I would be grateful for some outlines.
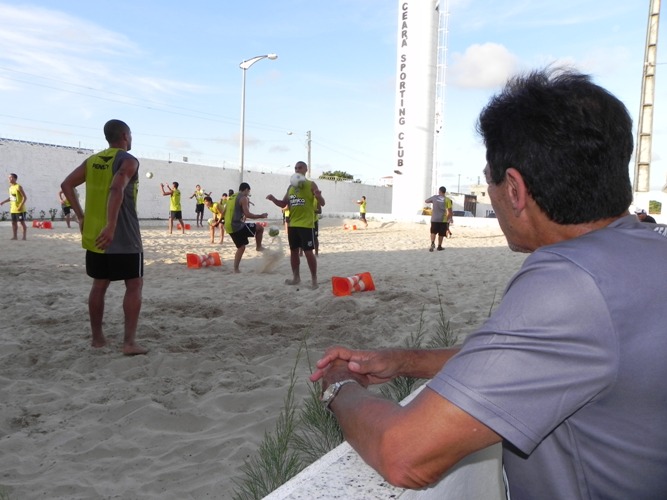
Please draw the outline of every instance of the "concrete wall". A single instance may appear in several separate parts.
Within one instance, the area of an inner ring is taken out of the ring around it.
[[[48,218],[48,209],[56,208],[60,218],[60,206],[58,194],[62,180],[77,166],[94,152],[91,150],[5,139],[0,139],[0,168],[5,179],[12,172],[18,174],[18,182],[23,186],[28,198],[27,205],[28,210],[33,209],[33,217],[37,219],[42,209]],[[179,162],[140,158],[140,174],[138,208],[140,219],[167,219],[169,209],[169,200],[161,194],[160,183],[179,182],[182,195],[183,214],[185,219],[195,219],[195,199],[189,199],[197,183],[216,200],[231,188],[237,191],[240,183],[238,170]],[[369,214],[390,214],[392,204],[392,187],[386,187],[316,179],[318,186],[322,191],[326,202],[323,212],[324,216],[349,217],[359,212],[355,201],[363,195],[367,197]],[[246,171],[243,179],[251,185],[251,210],[255,213],[268,212],[271,219],[282,219],[281,210],[265,198],[270,193],[280,199],[285,194],[289,181],[289,175]],[[82,202],[85,197],[85,186],[79,189]],[[151,180],[144,176],[148,171],[154,174]],[[1,208],[8,211],[10,207],[6,205]],[[1,200],[7,197],[0,192]]]

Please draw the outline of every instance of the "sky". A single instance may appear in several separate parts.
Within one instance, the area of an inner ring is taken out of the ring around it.
[[[123,119],[132,127],[134,155],[149,158],[239,168],[242,76],[239,63],[258,55],[278,54],[277,60],[262,59],[246,71],[246,94],[244,168],[253,171],[290,173],[296,160],[306,160],[309,133],[312,174],[335,170],[344,170],[363,182],[375,184],[393,172],[398,1],[378,0],[284,1],[123,0],[0,1],[0,137],[100,150],[106,147],[101,128],[109,118]],[[595,81],[624,101],[636,124],[639,108],[649,0],[443,0],[448,12],[444,120],[438,141],[437,182],[461,193],[480,179],[484,163],[484,149],[474,127],[480,110],[510,75],[552,64],[565,64],[592,75]],[[661,189],[667,181],[667,64],[667,55],[658,48],[651,189]],[[2,170],[20,170],[20,165],[2,165]]]

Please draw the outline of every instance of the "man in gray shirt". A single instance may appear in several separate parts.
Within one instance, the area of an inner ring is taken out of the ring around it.
[[[460,349],[356,351],[341,347],[330,348],[319,361],[311,380],[322,380],[326,405],[334,413],[349,443],[392,484],[409,488],[420,488],[435,482],[463,457],[500,441],[510,499],[652,499],[664,497],[667,487],[667,384],[667,345],[663,300],[645,301],[638,288],[649,290],[655,298],[667,297],[667,281],[662,270],[667,259],[665,228],[641,223],[627,211],[633,199],[628,167],[633,148],[632,123],[624,104],[585,76],[572,71],[551,69],[513,78],[481,113],[478,126],[487,150],[485,174],[492,205],[511,250],[531,253],[509,284],[500,305],[481,328],[467,337]],[[432,379],[426,388],[403,408],[364,389],[403,375]]]
[[[449,228],[449,224],[453,217],[452,210],[452,200],[446,197],[446,187],[440,186],[438,194],[426,199],[424,202],[432,204],[431,224],[430,231],[431,244],[429,249],[432,253],[435,248],[435,236],[438,235],[438,251],[444,250],[442,243],[445,236]]]

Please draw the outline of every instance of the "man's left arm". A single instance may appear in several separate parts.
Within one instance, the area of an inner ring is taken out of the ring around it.
[[[242,199],[240,204],[243,210],[243,213],[246,219],[259,219],[268,217],[268,213],[258,214],[254,214],[250,212],[249,207],[249,200],[247,196]]]
[[[71,208],[76,216],[79,222],[80,229],[83,229],[84,212],[78,197],[75,189],[86,181],[86,162],[84,161],[69,174],[61,184],[61,191],[66,199],[70,201]]]
[[[348,371],[345,362],[339,362],[329,369],[325,377],[329,383],[349,379],[358,380],[360,384],[350,383],[342,386],[330,406],[339,423],[345,438],[364,460],[393,485],[405,488],[422,488],[439,480],[444,473],[466,456],[501,441],[501,437],[479,421],[427,387],[404,407],[371,393],[364,388],[365,380],[359,374]]]
[[[320,207],[325,206],[325,201],[316,183],[312,182],[311,186],[312,192],[315,197],[319,203]]]

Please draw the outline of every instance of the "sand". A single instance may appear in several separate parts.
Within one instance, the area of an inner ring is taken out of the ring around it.
[[[113,283],[108,293],[104,328],[110,345],[101,349],[91,349],[87,305],[91,280],[86,275],[78,231],[57,220],[52,230],[29,228],[28,241],[12,241],[9,223],[0,223],[1,287],[5,296],[0,332],[0,487],[13,499],[230,499],[244,459],[253,454],[266,431],[270,431],[280,410],[299,345],[306,337],[311,364],[327,345],[339,343],[361,348],[401,345],[406,337],[417,331],[422,309],[425,331],[434,331],[438,322],[437,286],[442,294],[445,313],[453,329],[463,337],[483,321],[526,256],[510,252],[498,227],[470,228],[455,226],[444,251],[430,253],[427,224],[371,221],[368,229],[344,230],[342,218],[322,220],[318,290],[286,286],[283,281],[291,276],[285,235],[265,239],[270,251],[265,256],[248,247],[239,274],[232,273],[233,244],[226,234],[224,245],[209,244],[208,231],[194,226],[185,234],[167,234],[165,221],[142,222],[146,261],[143,305],[137,340],[151,350],[146,356],[124,357],[120,352],[123,322],[121,304],[124,284]],[[377,290],[336,298],[331,292],[331,277],[351,275],[370,271]],[[223,264],[219,267],[188,269],[185,254],[219,251]],[[298,397],[307,393],[308,359],[298,365]],[[301,271],[305,282],[309,276],[304,259]]]

